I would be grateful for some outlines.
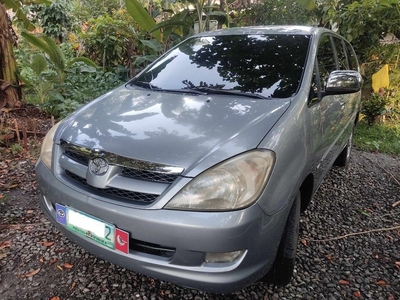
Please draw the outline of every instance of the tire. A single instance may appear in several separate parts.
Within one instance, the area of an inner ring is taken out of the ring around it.
[[[262,280],[268,283],[281,286],[289,284],[293,275],[295,263],[299,232],[300,217],[301,199],[300,193],[299,191],[295,198],[289,214],[281,240],[275,261],[270,271],[266,274]]]
[[[343,167],[348,165],[350,158],[353,143],[354,127],[347,142],[347,143],[345,147],[336,159],[334,163],[335,166],[339,166]]]

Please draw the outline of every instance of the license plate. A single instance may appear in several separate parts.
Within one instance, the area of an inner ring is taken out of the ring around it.
[[[111,249],[115,249],[115,233],[116,229],[114,225],[110,224],[92,216],[69,207],[58,204],[56,204],[57,222],[67,227],[71,231],[76,233],[87,237],[98,243]]]

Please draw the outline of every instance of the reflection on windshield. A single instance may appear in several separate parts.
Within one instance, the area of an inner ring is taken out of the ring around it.
[[[157,89],[174,90],[202,88],[207,88],[211,94],[213,90],[228,90],[233,92],[258,94],[267,97],[286,98],[294,95],[297,91],[303,71],[306,58],[309,40],[309,36],[299,35],[282,34],[280,35],[239,35],[200,37],[191,38],[179,45],[158,61],[138,77],[134,79],[132,83],[138,82],[147,83],[149,87],[156,87]]]

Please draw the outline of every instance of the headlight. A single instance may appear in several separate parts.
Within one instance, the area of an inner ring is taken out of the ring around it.
[[[239,209],[250,205],[259,197],[267,181],[273,167],[275,160],[275,156],[274,152],[265,150],[255,150],[240,155],[226,161],[202,173],[186,185],[164,208],[175,209],[205,211],[219,211]]]
[[[46,135],[43,141],[41,149],[40,158],[46,166],[50,169],[51,169],[52,154],[53,142],[54,135],[58,127],[61,122],[59,122],[50,129]]]

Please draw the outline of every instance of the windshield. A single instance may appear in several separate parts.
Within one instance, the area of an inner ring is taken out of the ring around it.
[[[285,34],[271,35],[258,35],[239,35],[198,37],[190,38],[168,53],[131,82],[142,87],[146,86],[151,89],[164,90],[203,90],[207,93],[227,91],[242,93],[258,94],[267,98],[273,97],[282,98],[293,96],[297,91],[302,76],[308,49],[310,36]]]

